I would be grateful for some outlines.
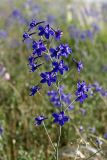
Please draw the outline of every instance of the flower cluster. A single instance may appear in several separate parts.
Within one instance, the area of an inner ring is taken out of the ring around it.
[[[43,55],[47,55],[51,58],[52,62],[52,66],[50,71],[48,72],[44,72],[40,73],[41,80],[40,81],[36,86],[34,86],[30,89],[31,93],[30,95],[33,96],[40,88],[39,84],[42,83],[47,83],[48,86],[50,86],[54,83],[56,83],[57,79],[58,72],[61,74],[63,74],[70,69],[69,68],[68,66],[67,66],[62,58],[63,56],[66,57],[72,52],[72,49],[67,45],[69,44],[61,44],[55,49],[51,47],[49,48],[47,45],[48,40],[52,37],[58,40],[60,40],[60,39],[62,35],[62,31],[58,29],[56,30],[53,29],[49,24],[45,24],[45,22],[43,21],[37,22],[39,21],[34,20],[33,19],[29,25],[29,27],[28,32],[24,32],[23,37],[23,41],[24,41],[29,38],[32,42],[32,49],[33,51],[31,55],[29,56],[28,61],[28,66],[30,67],[30,71],[33,72],[34,72],[44,63],[38,63],[38,61]],[[35,41],[32,36],[34,35],[35,33],[39,38],[40,39]],[[28,33],[35,28],[36,32]],[[49,54],[48,52],[49,50]]]
[[[59,108],[60,112],[56,113],[52,113],[52,117],[54,118],[53,123],[56,123],[62,126],[70,119],[67,115],[65,115],[66,110],[73,110],[74,108],[73,104],[71,101],[71,94],[65,94],[63,90],[64,88],[63,86],[59,86],[59,82],[61,79],[60,77],[64,75],[69,69],[68,65],[66,65],[65,60],[72,53],[72,49],[70,48],[68,44],[63,44],[61,43],[56,47],[51,46],[51,41],[52,39],[56,40],[60,40],[63,33],[62,31],[58,29],[56,30],[52,28],[49,24],[47,24],[43,21],[37,22],[39,21],[34,20],[33,19],[29,25],[28,32],[23,33],[23,41],[26,41],[26,39],[30,39],[32,42],[32,53],[28,58],[28,65],[30,68],[30,72],[34,72],[39,68],[38,73],[39,71],[40,78],[41,78],[37,85],[33,85],[30,89],[30,96],[34,96],[40,90],[42,85],[47,84],[50,88],[50,86],[54,87],[53,83],[57,83],[55,85],[57,89],[58,90],[52,90],[48,91],[48,95],[50,98],[50,102],[55,106]],[[88,97],[87,92],[88,92],[88,88],[85,82],[83,81],[82,83],[78,82],[77,85],[77,90],[75,94],[77,99],[73,102],[77,101],[80,101],[81,103]],[[36,123],[35,124],[36,126],[41,125],[43,121],[47,119],[45,116],[42,115],[35,118]],[[73,57],[73,61],[76,65],[78,73],[79,72],[83,69],[83,65],[81,61],[77,62]],[[41,71],[40,69],[47,68],[45,67],[40,67],[48,62],[45,62],[49,60],[48,67],[48,71]],[[41,60],[45,57],[46,61],[41,63]],[[37,36],[36,40],[32,37],[35,35]],[[30,33],[31,30],[34,30],[34,32]]]

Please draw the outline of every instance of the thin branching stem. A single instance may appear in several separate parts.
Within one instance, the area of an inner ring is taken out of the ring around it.
[[[55,146],[54,145],[51,139],[51,137],[50,137],[46,127],[44,122],[43,121],[43,125],[47,135],[52,146],[55,152],[56,152]]]
[[[60,159],[59,158],[59,145],[61,136],[61,132],[62,128],[60,125],[59,132],[59,136],[57,144],[56,155],[56,160]]]
[[[69,107],[75,102],[77,98],[75,99],[65,108],[64,112],[66,112]]]
[[[59,158],[59,147],[61,136],[62,127],[60,125],[59,131],[59,135],[57,144],[56,153],[56,160],[60,159]],[[60,91],[59,82],[58,80],[57,89],[59,96],[59,98],[61,106],[61,112],[63,108],[62,107],[63,105],[62,104]]]

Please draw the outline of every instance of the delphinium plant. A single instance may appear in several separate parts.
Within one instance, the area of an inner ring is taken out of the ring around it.
[[[40,93],[43,87],[47,85],[50,89],[46,92],[50,98],[50,102],[55,106],[52,110],[56,110],[55,111],[51,113],[50,112],[51,116],[44,115],[42,114],[36,117],[35,118],[35,126],[40,126],[41,124],[44,128],[51,144],[53,148],[54,154],[53,153],[54,159],[58,160],[59,158],[58,149],[59,151],[59,146],[61,138],[61,134],[62,128],[66,123],[70,123],[71,118],[69,116],[69,112],[74,109],[74,103],[78,101],[78,102],[83,103],[85,99],[88,99],[89,85],[87,85],[85,81],[78,80],[76,83],[77,83],[77,90],[76,88],[74,94],[74,98],[71,102],[71,94],[65,94],[64,91],[64,85],[62,85],[62,83],[67,75],[68,77],[67,72],[71,70],[70,66],[66,65],[67,61],[66,59],[70,58],[72,62],[73,63],[74,63],[77,69],[78,74],[81,74],[80,73],[83,68],[83,64],[81,61],[77,61],[74,57],[72,52],[72,48],[66,43],[67,44],[62,44],[61,42],[61,38],[63,34],[63,32],[59,29],[55,29],[53,28],[48,24],[44,21],[39,22],[35,20],[32,20],[30,24],[27,32],[24,32],[23,37],[23,42],[27,39],[31,39],[32,43],[32,53],[28,58],[28,65],[30,68],[30,72],[38,72],[40,76],[40,80],[37,84],[33,85],[30,89],[30,96],[34,96],[36,94]],[[54,123],[59,129],[59,134],[58,139],[56,144],[55,146],[48,132],[48,129],[45,124],[48,119],[51,119],[52,123]],[[54,45],[56,44],[57,46]]]

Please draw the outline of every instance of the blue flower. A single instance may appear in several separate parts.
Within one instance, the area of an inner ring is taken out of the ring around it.
[[[53,113],[52,116],[54,117],[54,121],[52,122],[57,123],[61,126],[63,126],[65,123],[66,122],[69,120],[69,117],[65,115],[63,111],[58,114],[59,113]]]
[[[100,85],[98,82],[94,82],[96,83],[92,84],[93,89],[94,87],[95,92],[99,92],[102,96],[107,96],[107,91],[101,86]]]
[[[37,64],[37,62],[34,61],[38,58],[39,58],[39,57],[29,56],[28,61],[29,61],[29,64],[28,65],[30,66],[30,70],[31,72],[35,72],[36,69],[39,68],[42,64]],[[41,57],[41,56],[40,57]]]
[[[105,133],[104,136],[105,139],[107,139],[107,133]]]
[[[56,49],[52,48],[50,48],[51,56],[52,57],[53,57],[57,58],[59,49],[58,46]]]
[[[0,30],[0,38],[6,38],[7,36],[7,32],[4,30]]]
[[[96,92],[100,92],[102,89],[102,88],[98,82],[94,82],[96,83],[92,84],[92,88],[93,86]]]
[[[47,119],[47,118],[43,116],[39,116],[35,118],[36,123],[35,124],[36,126],[41,125],[43,121]]]
[[[80,34],[80,39],[83,41],[87,40],[86,39],[86,32],[84,31],[83,30]]]
[[[24,41],[29,38],[32,39],[31,35],[35,34],[37,32],[34,32],[30,34],[29,34],[26,32],[24,32],[23,37],[23,41]]]
[[[88,95],[83,93],[81,93],[80,92],[79,97],[77,97],[76,101],[80,101],[80,103],[84,103],[83,102],[87,97],[88,99]]]
[[[74,110],[74,106],[72,105],[71,104],[68,108],[68,110]]]
[[[63,60],[62,59],[59,63],[57,62],[53,62],[52,65],[54,66],[53,71],[54,72],[59,72],[57,71],[61,72],[59,73],[63,75],[66,70],[67,72],[69,68],[67,68],[69,67],[65,65]]]
[[[77,90],[75,94],[77,97],[76,101],[80,101],[80,103],[84,103],[83,102],[87,97],[88,99],[88,95],[85,93],[88,92],[88,87],[84,81],[80,82],[82,83],[78,82],[77,85]]]
[[[0,127],[0,134],[1,136],[3,132],[3,128],[1,127]]]
[[[59,58],[58,59],[60,58],[58,57],[65,56],[63,57],[68,57],[68,55],[72,53],[72,49],[67,45],[69,44],[62,44],[57,47],[55,48],[57,49],[51,48],[50,49],[51,54],[52,52],[51,57]]]
[[[84,92],[88,92],[88,87],[85,82],[86,81],[82,81],[81,84],[79,80],[77,84],[77,90],[78,88],[77,93]]]
[[[92,23],[92,27],[94,32],[98,32],[100,29],[100,28],[96,23]]]
[[[63,33],[62,31],[58,29],[58,30],[55,31],[55,36],[56,40],[60,40],[61,37]]]
[[[39,57],[35,57],[31,55],[28,57],[28,61],[30,66],[31,65],[36,62],[35,61],[36,59],[39,58]],[[41,57],[41,56],[40,57]]]
[[[72,49],[67,45],[69,44],[61,44],[59,47],[59,58],[61,56],[68,57],[68,55],[72,53]]]
[[[24,38],[23,41],[28,38],[31,38],[29,34],[26,32],[24,32],[23,37]]]
[[[50,103],[51,101],[53,105],[58,107],[62,107],[61,106],[59,95],[57,91],[51,90],[52,91],[48,91],[48,96],[52,97],[50,99]]]
[[[107,96],[107,91],[102,88],[100,92],[101,95],[103,96]]]
[[[86,30],[86,34],[87,38],[91,39],[92,41],[93,37],[93,32],[90,30]]]
[[[30,71],[33,72],[35,72],[37,69],[38,68],[43,64],[38,64],[38,65],[36,64],[32,64],[31,67]],[[37,62],[36,61],[36,63],[37,63]]]
[[[52,37],[54,35],[54,31],[50,28],[49,24],[44,27],[42,26],[37,27],[39,28],[37,29],[41,32],[39,32],[39,36],[43,36],[44,35],[46,39],[49,39],[51,35]]]
[[[80,72],[83,68],[83,63],[81,61],[77,62],[73,57],[73,63],[74,61],[77,67],[78,72]]]
[[[20,10],[16,9],[12,11],[12,17],[13,15],[16,19],[16,17],[21,17],[21,13]]]
[[[50,85],[51,87],[51,84],[56,82],[57,81],[57,77],[56,77],[55,73],[51,72],[43,72],[45,73],[41,73],[40,75],[42,78],[43,79],[39,82],[43,83],[47,83],[49,87]]]
[[[40,41],[33,41],[33,43],[32,47],[34,51],[33,52],[34,55],[37,54],[37,56],[41,56],[44,51],[45,53],[46,49],[45,45],[44,45],[42,40],[38,40]]]
[[[59,89],[59,94],[58,91],[54,90],[48,91],[47,95],[48,94],[49,97],[50,95],[50,103],[51,101],[53,105],[57,107],[61,107],[61,102],[63,102],[68,105],[71,103],[71,94],[66,94],[63,92],[64,86],[60,86]],[[60,97],[59,95],[60,93]]]
[[[69,105],[71,102],[71,94],[66,94],[62,92],[61,95],[61,101],[62,101],[67,104]]]
[[[32,21],[29,26],[31,27],[27,30],[29,31],[38,25],[42,23],[44,23],[44,21],[37,22],[36,20],[32,20]]]
[[[61,107],[60,99],[58,95],[54,95],[56,96],[53,96],[50,100],[54,106],[59,107]]]
[[[36,92],[37,93],[40,89],[41,88],[37,85],[38,86],[32,86],[32,88],[30,88],[30,93],[31,91],[30,96],[34,96]]]

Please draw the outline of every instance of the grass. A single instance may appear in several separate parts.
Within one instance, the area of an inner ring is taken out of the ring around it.
[[[8,38],[0,40],[0,64],[4,65],[9,73],[11,78],[9,81],[4,80],[3,77],[0,77],[0,123],[4,130],[3,134],[0,138],[0,159],[3,160],[46,160],[44,159],[52,160],[52,148],[46,135],[43,128],[41,127],[36,128],[34,125],[34,119],[37,114],[44,113],[50,116],[50,114],[53,110],[52,106],[49,101],[46,92],[48,88],[43,88],[40,95],[38,93],[36,96],[32,97],[29,96],[29,87],[38,82],[39,78],[39,73],[30,74],[28,69],[27,62],[28,55],[31,53],[31,50],[26,48],[26,47],[22,42],[22,35],[26,26],[17,22],[13,23],[14,19],[9,27],[5,25],[8,19],[11,9],[9,6],[3,4],[2,8],[5,7],[5,19],[0,24],[0,28],[4,28],[8,33]],[[107,64],[107,55],[106,46],[107,42],[106,35],[107,35],[106,26],[103,26],[103,28],[95,37],[93,42],[89,40],[83,41],[79,41],[77,49],[75,46],[75,42],[73,38],[69,36],[68,27],[71,23],[71,22],[63,21],[60,16],[57,16],[57,22],[54,26],[61,26],[64,33],[62,40],[62,42],[68,42],[73,50],[73,54],[77,59],[81,59],[84,63],[84,69],[79,76],[76,72],[75,75],[76,69],[72,69],[74,67],[71,61],[71,56],[67,61],[71,68],[71,71],[68,77],[62,81],[66,86],[66,91],[71,93],[75,91],[76,86],[75,86],[78,79],[84,80],[88,83],[93,83],[97,81],[107,90],[107,71],[103,71],[103,66]],[[95,148],[99,148],[98,147],[95,142],[95,138],[91,136],[91,134],[89,131],[89,127],[95,127],[96,129],[95,137],[102,137],[102,142],[103,140],[106,145],[107,141],[103,139],[104,132],[107,132],[106,124],[107,116],[106,109],[107,111],[107,102],[106,97],[101,97],[98,93],[93,97],[91,97],[85,102],[81,105],[78,103],[75,104],[75,111],[70,112],[70,116],[72,119],[71,123],[69,123],[63,128],[62,132],[60,148],[62,148],[73,143],[74,147],[82,137],[84,141],[88,143]],[[58,133],[56,126],[52,124],[51,120],[49,120],[46,125],[52,138],[54,142],[56,142]],[[82,116],[81,112],[79,112],[79,108],[84,108],[87,112],[87,116]],[[10,47],[16,39],[20,44],[16,47]],[[83,133],[79,132],[79,126],[81,125],[85,127]],[[43,12],[47,10],[45,8],[39,18],[41,17],[45,18],[46,13]],[[17,8],[17,5],[20,9],[20,4],[15,4]],[[41,0],[41,5],[43,10],[43,5]],[[77,21],[78,27],[80,22]],[[76,22],[72,21],[72,24]],[[86,29],[86,24],[84,24],[84,25]]]

